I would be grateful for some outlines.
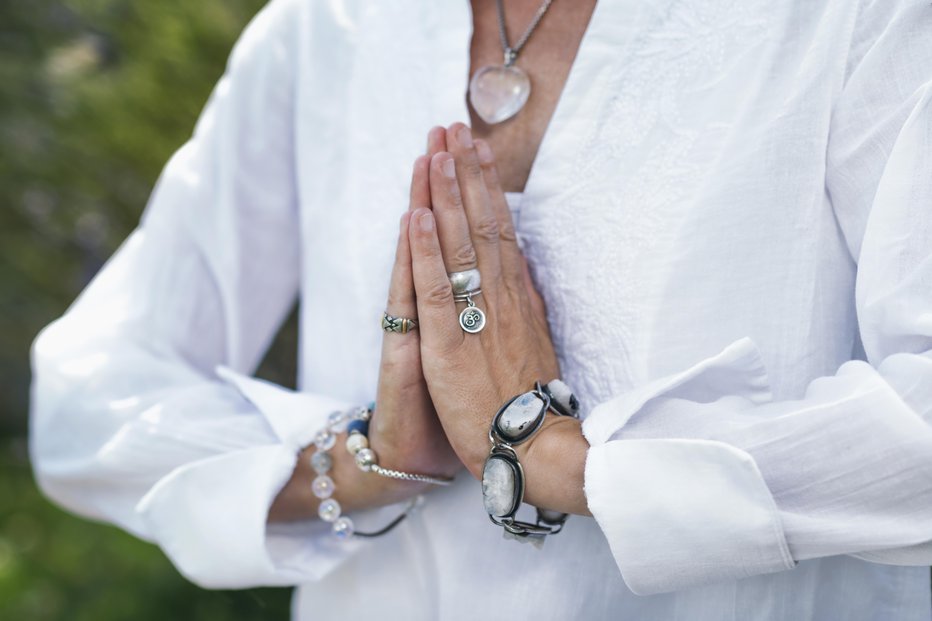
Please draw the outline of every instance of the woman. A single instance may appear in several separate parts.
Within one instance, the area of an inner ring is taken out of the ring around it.
[[[192,138],[169,163],[140,226],[67,314],[38,337],[31,443],[39,482],[50,496],[76,512],[114,522],[160,545],[184,574],[205,587],[296,584],[295,619],[333,613],[394,618],[928,619],[932,538],[932,186],[927,177],[932,158],[932,8],[915,1],[768,3],[758,1],[554,2],[513,61],[532,81],[528,101],[495,99],[477,85],[466,108],[465,79],[487,66],[504,73],[496,4],[273,1],[246,31]],[[575,514],[540,550],[505,540],[483,511],[479,477],[489,452],[491,418],[507,399],[559,374],[580,399],[583,423],[548,415],[542,430],[515,452],[526,473],[528,503]],[[383,467],[445,478],[465,464],[451,487],[399,482],[358,470],[340,442],[331,452],[335,495],[359,532],[380,530],[422,492],[424,504],[383,537],[334,540],[311,491],[314,439],[333,412],[364,404],[377,396],[369,440]],[[248,377],[296,295],[301,299],[300,393],[293,393]],[[480,271],[482,292],[469,297],[487,320],[478,334],[461,331],[447,272]],[[538,2],[514,1],[505,6],[506,48],[533,22]],[[419,322],[415,331],[381,332],[371,327],[381,312]],[[430,132],[427,155],[407,171],[435,122],[468,117],[472,123]],[[482,123],[509,106],[519,111],[502,124]]]

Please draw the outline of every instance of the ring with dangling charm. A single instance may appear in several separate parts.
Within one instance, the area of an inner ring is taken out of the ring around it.
[[[459,322],[462,329],[468,333],[478,333],[485,327],[486,319],[484,312],[478,308],[472,298],[477,295],[481,294],[481,275],[478,269],[473,268],[462,271],[448,273],[453,291],[455,302],[467,302],[467,307],[459,314]]]

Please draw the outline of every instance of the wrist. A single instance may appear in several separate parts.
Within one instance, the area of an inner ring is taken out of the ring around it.
[[[354,458],[345,448],[346,433],[340,433],[331,454],[333,460],[330,475],[336,483],[334,496],[346,513],[390,504],[408,499],[424,491],[427,485],[410,481],[395,481],[363,472],[356,466]],[[275,498],[270,508],[268,519],[269,523],[298,521],[317,518],[321,499],[315,496],[312,490],[312,482],[317,475],[309,463],[316,449],[313,444],[300,451],[292,476]]]
[[[489,432],[491,446],[483,468],[482,481],[483,503],[491,521],[504,529],[506,537],[541,545],[547,536],[559,533],[570,513],[588,515],[583,483],[588,444],[582,434],[578,418],[579,404],[569,387],[558,379],[544,385],[538,382],[532,390],[517,395],[504,403],[493,418]],[[517,517],[517,512],[524,501],[538,508],[536,522],[529,522]]]
[[[515,448],[525,474],[525,501],[537,507],[579,515],[590,515],[584,492],[584,481],[585,463],[589,445],[582,434],[580,420],[548,413],[540,430],[531,440]]]

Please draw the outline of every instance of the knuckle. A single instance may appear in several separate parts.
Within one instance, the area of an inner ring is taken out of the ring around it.
[[[466,175],[470,177],[480,177],[482,174],[482,168],[476,157],[467,157],[462,164],[463,172]]]
[[[501,241],[511,243],[517,243],[516,231],[513,224],[510,222],[499,224],[499,237]]]
[[[479,219],[475,224],[472,230],[474,237],[484,242],[490,243],[499,241],[500,229],[497,219],[493,216],[486,216]]]
[[[448,280],[444,279],[445,280],[432,283],[427,287],[423,295],[424,301],[430,305],[439,306],[452,304],[453,300],[452,286]]]
[[[453,263],[458,267],[469,267],[474,266],[477,262],[477,258],[475,249],[471,242],[467,242],[458,248],[451,258]]]
[[[435,243],[429,243],[431,244],[426,244],[422,247],[418,249],[418,251],[420,258],[429,262],[434,262],[440,260],[442,257],[442,249]]]
[[[497,168],[494,162],[483,162],[481,165],[481,169],[486,180],[489,184],[498,185],[499,179]]]
[[[455,180],[451,182],[448,194],[449,198],[449,206],[456,209],[459,209],[463,207],[463,198],[458,184]]]

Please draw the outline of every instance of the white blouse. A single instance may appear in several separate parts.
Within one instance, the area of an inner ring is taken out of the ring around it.
[[[483,512],[479,484],[464,472],[453,487],[431,492],[420,510],[384,538],[339,543],[318,523],[266,526],[267,508],[294,468],[296,456],[334,408],[369,402],[376,390],[381,332],[378,327],[411,166],[431,125],[469,119],[464,101],[471,19],[466,0],[273,0],[246,30],[191,139],[169,162],[139,226],[64,317],[45,330],[35,343],[31,449],[38,481],[48,495],[74,512],[115,523],[160,546],[184,575],[203,586],[297,585],[294,618],[473,619],[799,620],[929,619],[932,528],[932,8],[926,0],[600,0],[515,214],[524,249],[545,300],[564,376],[583,402],[589,451],[584,488],[595,519],[576,516],[540,550],[504,540]],[[296,297],[301,297],[300,390],[296,393],[249,377]],[[395,507],[353,516],[362,526],[387,522]]]

